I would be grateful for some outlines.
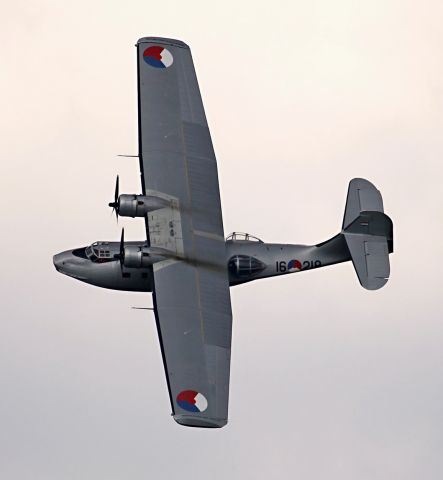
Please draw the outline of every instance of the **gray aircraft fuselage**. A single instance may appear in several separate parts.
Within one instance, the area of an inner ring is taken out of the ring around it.
[[[325,242],[314,246],[266,243],[247,235],[240,237],[234,234],[226,240],[227,263],[229,274],[230,287],[258,279],[284,275],[326,266],[347,261],[351,259],[344,237],[340,234]],[[120,242],[96,242],[90,246],[62,252],[54,256],[54,265],[59,272],[89,284],[110,289],[127,291],[148,292],[153,292],[152,267],[140,268],[132,268],[122,267],[118,257],[120,249]],[[127,245],[146,245],[142,242],[127,242]]]

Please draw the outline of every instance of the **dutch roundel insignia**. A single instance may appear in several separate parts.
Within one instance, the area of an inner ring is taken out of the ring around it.
[[[197,413],[202,412],[206,410],[208,406],[208,402],[205,396],[197,391],[191,390],[186,390],[179,393],[176,398],[178,405],[183,409],[192,412]]]
[[[166,68],[172,65],[173,61],[173,57],[170,51],[165,48],[161,46],[150,46],[144,50],[143,54],[143,58],[146,63],[151,66],[157,68]]]
[[[302,269],[302,265],[300,261],[295,259],[294,260],[290,260],[288,263],[288,271],[297,271]]]

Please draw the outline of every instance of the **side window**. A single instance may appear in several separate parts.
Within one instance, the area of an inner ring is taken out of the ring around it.
[[[260,272],[266,268],[265,264],[256,258],[245,255],[238,255],[231,257],[228,263],[228,267],[229,273],[233,276],[237,278],[246,278]]]

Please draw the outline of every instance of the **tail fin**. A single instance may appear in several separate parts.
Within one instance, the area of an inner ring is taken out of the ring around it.
[[[389,253],[393,252],[393,225],[391,219],[384,214],[382,196],[373,184],[364,179],[352,179],[349,185],[347,200],[342,229],[359,281],[364,288],[371,290],[379,289],[386,284],[390,274]]]

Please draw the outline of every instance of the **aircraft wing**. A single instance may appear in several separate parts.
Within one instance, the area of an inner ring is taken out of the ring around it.
[[[147,239],[152,247],[160,247],[171,252],[171,258],[153,265],[155,314],[173,415],[178,423],[189,426],[221,427],[227,423],[232,319],[226,256],[216,161],[189,47],[181,41],[162,38],[147,37],[137,41],[139,133],[139,153],[143,194],[156,196],[167,201],[167,206],[149,213],[147,217]]]

